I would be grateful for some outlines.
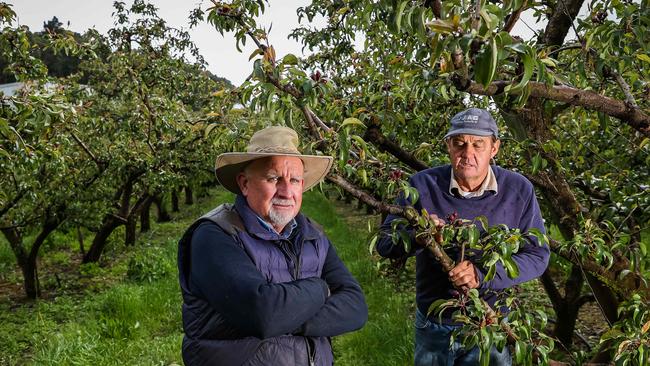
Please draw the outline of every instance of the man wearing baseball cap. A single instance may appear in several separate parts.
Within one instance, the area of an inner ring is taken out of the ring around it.
[[[335,249],[319,226],[300,213],[303,192],[323,179],[331,167],[332,158],[328,156],[302,155],[298,149],[298,134],[288,127],[274,126],[258,131],[252,136],[246,152],[220,154],[216,161],[216,175],[222,186],[237,195],[235,203],[221,205],[195,222],[180,240],[178,260],[180,285],[183,297],[183,324],[185,333],[182,350],[184,363],[188,365],[215,365],[226,366],[255,365],[307,365],[330,366],[333,362],[330,337],[361,328],[367,320],[367,308],[361,288],[338,257]]]
[[[490,226],[503,224],[510,228],[518,228],[523,234],[534,228],[544,232],[544,224],[532,184],[523,175],[489,164],[499,151],[500,143],[496,122],[488,111],[471,107],[453,116],[445,140],[451,164],[432,168],[419,172],[410,178],[410,184],[419,191],[419,199],[413,206],[419,210],[425,209],[437,225],[443,225],[445,217],[472,220],[479,216],[485,216]],[[500,263],[493,279],[485,281],[486,270],[480,267],[480,253],[471,253],[461,260],[460,250],[449,249],[448,254],[458,264],[449,272],[445,272],[430,252],[421,248],[410,231],[410,236],[415,245],[410,245],[411,251],[406,253],[403,246],[394,245],[389,235],[381,238],[376,246],[378,251],[383,257],[400,258],[416,255],[416,306],[415,365],[478,365],[479,348],[464,349],[458,341],[450,343],[451,332],[459,326],[451,318],[452,311],[427,315],[428,309],[433,302],[440,299],[450,299],[458,295],[459,290],[478,289],[480,297],[493,306],[500,292],[515,285],[539,277],[547,267],[550,254],[548,246],[540,246],[534,238],[511,257],[517,264],[520,274],[515,278],[509,278]],[[507,346],[500,351],[494,347],[490,354],[490,365],[510,365],[512,361]],[[396,217],[389,214],[381,229],[389,232]],[[403,206],[411,203],[401,197],[397,202]]]

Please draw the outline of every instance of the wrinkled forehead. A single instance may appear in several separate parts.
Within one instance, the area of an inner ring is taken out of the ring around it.
[[[294,175],[302,175],[304,172],[304,164],[300,157],[279,155],[275,156],[267,157],[254,160],[245,167],[243,171],[259,174],[265,174],[272,173],[281,174],[288,173]]]
[[[448,137],[447,141],[462,141],[466,142],[483,141],[490,141],[494,139],[494,137],[492,136],[483,136],[467,134],[457,134],[459,135],[455,135]]]

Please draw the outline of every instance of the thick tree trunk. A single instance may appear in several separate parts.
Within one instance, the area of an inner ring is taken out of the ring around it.
[[[186,186],[184,187],[185,195],[185,204],[190,205],[192,205],[194,202],[193,196],[193,192],[190,186]]]
[[[20,267],[23,275],[23,281],[25,292],[26,297],[30,299],[35,299],[41,296],[40,285],[38,279],[36,262],[26,261],[24,265]]]
[[[30,247],[29,253],[26,251],[21,233],[15,228],[2,230],[10,245],[16,257],[18,265],[21,269],[27,298],[32,299],[36,299],[41,294],[38,276],[37,265],[38,252],[45,240],[60,224],[63,220],[63,214],[58,211],[58,215],[49,215],[53,211],[46,211],[47,216],[40,231]]]
[[[118,227],[124,223],[112,215],[107,215],[104,219],[103,223],[98,232],[97,232],[89,249],[85,256],[83,258],[83,263],[98,262],[105,247],[107,243],[107,240],[111,233]]]
[[[172,212],[179,212],[179,202],[178,193],[176,189],[173,189],[171,192],[171,198]]]
[[[575,327],[579,311],[584,302],[581,293],[584,281],[581,271],[574,265],[565,283],[564,289],[565,295],[562,297],[558,291],[548,271],[545,272],[540,279],[553,305],[556,315],[556,320],[554,330],[554,336],[563,344],[566,349],[571,349]]]
[[[125,228],[125,246],[134,246],[136,241],[136,236],[137,224],[136,215],[130,215],[130,216],[127,221]]]
[[[151,228],[150,210],[153,202],[153,199],[149,199],[148,201],[144,203],[142,210],[140,214],[140,231],[141,233],[148,232]]]
[[[157,221],[158,223],[171,221],[171,217],[166,208],[161,194],[157,194],[153,196],[153,202],[155,205],[157,209]]]
[[[3,234],[9,243],[15,256],[22,273],[25,294],[28,299],[35,299],[40,295],[40,291],[38,284],[36,270],[36,263],[30,263],[29,256],[24,247],[22,236],[18,230],[14,228],[9,229],[2,229]]]

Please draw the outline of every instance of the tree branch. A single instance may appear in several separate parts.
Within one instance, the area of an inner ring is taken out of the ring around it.
[[[629,86],[627,83],[619,73],[613,70],[609,70],[614,76],[618,84],[625,96],[625,103],[631,108],[638,109],[638,106],[633,95],[632,94]]]
[[[650,117],[640,109],[629,106],[624,102],[610,97],[604,96],[590,90],[584,90],[562,85],[551,86],[538,82],[528,82],[531,97],[543,98],[585,108],[589,110],[597,111],[619,119],[644,135],[650,138]],[[496,81],[490,84],[487,88],[480,84],[470,81],[466,83],[467,80],[455,74],[452,79],[457,89],[473,94],[491,96],[503,94],[505,87],[512,84],[512,82],[506,81]],[[510,94],[518,95],[522,91],[515,91]]]
[[[95,157],[95,156],[80,138],[73,132],[70,133],[73,138],[77,143],[95,163],[100,169],[104,168],[105,163]]]
[[[436,18],[440,19],[442,15],[442,7],[441,0],[425,0],[424,6],[427,7],[431,8]]]
[[[353,196],[367,205],[372,207],[378,211],[394,215],[407,216],[411,217],[415,213],[406,214],[407,209],[401,206],[396,205],[386,204],[359,188],[338,174],[331,173],[327,175],[326,179],[340,187]]]
[[[569,30],[572,26],[574,20],[577,16],[584,0],[558,0],[551,16],[547,24],[542,42],[548,46],[560,46],[563,42]]]
[[[380,130],[378,126],[369,126],[364,134],[364,139],[371,142],[381,150],[388,152],[399,160],[418,172],[419,171],[427,169],[428,165],[416,158],[414,155],[400,147],[397,143],[385,137]]]
[[[514,11],[507,17],[506,22],[503,28],[503,31],[509,33],[513,30],[512,29],[516,23],[519,19],[521,14],[526,7],[528,2],[527,0],[524,0],[520,8]]]

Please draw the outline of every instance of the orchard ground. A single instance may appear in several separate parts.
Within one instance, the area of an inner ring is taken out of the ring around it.
[[[0,365],[36,364],[41,365],[113,365],[117,364],[166,365],[182,364],[180,350],[182,337],[181,298],[177,280],[176,255],[178,238],[194,219],[221,203],[232,201],[232,195],[215,188],[193,205],[184,205],[171,222],[154,224],[151,231],[140,235],[136,247],[125,247],[123,243],[123,227],[112,234],[109,245],[100,264],[81,265],[81,249],[77,230],[53,234],[42,249],[39,274],[43,296],[36,303],[24,300],[20,273],[8,244],[0,238],[0,322],[4,325],[0,337]],[[340,201],[326,198],[321,192],[309,192],[303,202],[303,212],[323,225],[340,256],[363,287],[369,307],[369,321],[363,329],[334,339],[334,351],[337,365],[411,365],[413,349],[414,277],[414,261],[409,260],[402,271],[368,250],[369,226],[376,227],[381,219]],[[605,326],[595,304],[589,304],[581,310],[577,328],[583,339],[575,342],[582,349],[596,345]],[[552,309],[539,283],[535,281],[522,286],[522,294],[529,303],[543,304],[550,314]],[[87,235],[83,241],[89,243],[92,238]]]

